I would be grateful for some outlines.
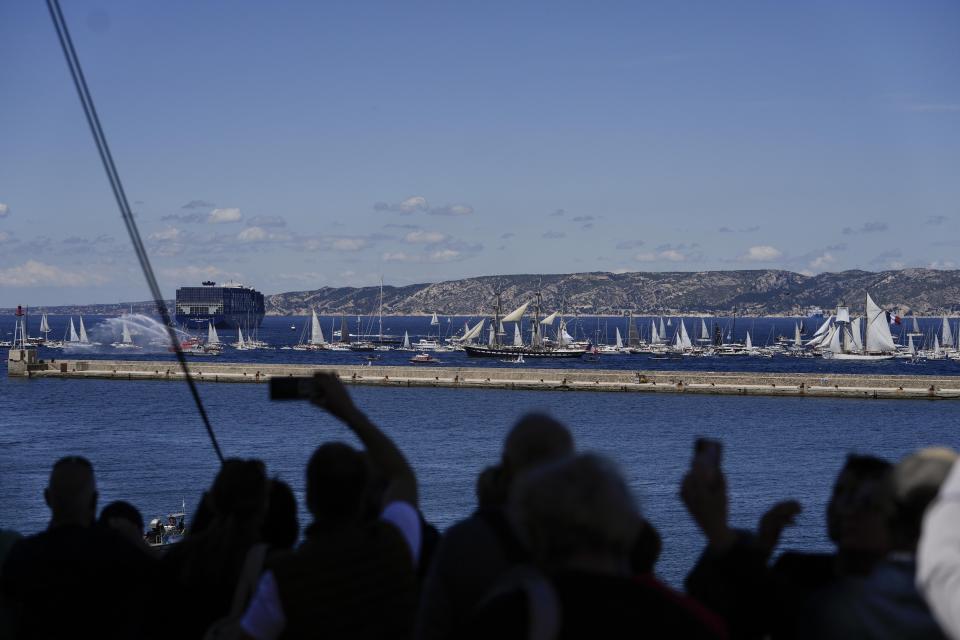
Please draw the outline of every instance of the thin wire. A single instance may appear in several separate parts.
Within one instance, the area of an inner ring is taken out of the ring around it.
[[[195,383],[190,374],[187,361],[154,273],[111,154],[77,55],[59,4],[59,0],[47,0],[47,5],[88,123],[121,214],[148,285],[169,336],[186,381],[205,427],[218,460],[223,463],[224,457]]]

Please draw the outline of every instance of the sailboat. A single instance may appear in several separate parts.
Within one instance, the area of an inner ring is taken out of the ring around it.
[[[837,320],[831,330],[829,347],[823,356],[846,360],[866,360],[870,361],[891,359],[895,357],[897,350],[889,327],[886,312],[876,304],[867,292],[865,306],[866,312],[863,319],[866,324],[865,339],[861,347],[860,341],[860,318],[849,319],[849,313],[846,307],[837,307]]]
[[[112,343],[112,347],[119,349],[136,349],[141,348],[133,342],[131,333],[126,319],[121,319],[122,327],[122,334],[121,341]]]
[[[416,351],[412,348],[408,332],[405,329],[403,341],[401,347],[397,350],[410,352],[411,351]]]
[[[238,339],[233,345],[236,349],[241,350],[249,350],[251,347],[247,343],[243,335],[242,330],[238,325]]]
[[[99,343],[95,343],[90,341],[86,331],[82,316],[79,316],[79,331],[78,333],[74,327],[72,316],[70,322],[70,329],[68,345],[71,349],[80,349],[91,348],[95,346],[99,346]]]
[[[208,321],[208,329],[207,340],[204,346],[205,351],[215,352],[219,353],[223,348],[223,346],[219,339],[215,326],[212,321]]]
[[[494,309],[493,326],[501,326],[505,322],[516,322],[513,345],[503,344],[500,338],[501,332],[491,331],[489,344],[484,346],[478,345],[465,345],[464,349],[469,357],[491,357],[502,358],[516,356],[539,358],[580,358],[586,353],[586,348],[570,345],[572,338],[566,331],[566,324],[562,318],[559,326],[556,346],[547,345],[539,328],[541,320],[542,296],[538,290],[534,301],[527,301],[505,316],[501,316],[501,300],[498,292]],[[533,305],[533,323],[535,330],[531,332],[531,345],[523,344],[520,324],[524,315],[532,303]],[[516,339],[520,335],[519,345]]]
[[[43,342],[46,343],[47,341],[47,335],[50,331],[50,329],[47,318],[47,314],[43,313],[41,317],[40,331],[43,335]]]
[[[298,344],[292,348],[296,350],[322,350],[327,348],[327,344],[325,340],[319,320],[315,310],[311,308],[311,319],[310,323],[304,326],[304,331]]]
[[[602,353],[621,353],[624,349],[623,341],[618,326],[615,329],[615,341],[614,345],[609,345],[607,344],[600,347],[599,351]]]

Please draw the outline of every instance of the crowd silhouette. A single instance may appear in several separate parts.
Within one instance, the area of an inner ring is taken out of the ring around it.
[[[718,442],[699,440],[678,494],[705,538],[704,548],[679,593],[656,578],[656,563],[665,540],[642,514],[618,466],[603,456],[577,450],[572,434],[560,421],[543,414],[528,414],[508,431],[499,462],[484,469],[476,480],[476,511],[441,534],[421,515],[416,474],[394,441],[366,417],[334,375],[317,374],[312,401],[343,422],[362,444],[362,450],[340,442],[324,442],[313,452],[306,469],[306,503],[311,521],[302,531],[292,488],[271,476],[261,460],[228,459],[223,464],[192,517],[176,543],[155,545],[166,529],[157,521],[146,531],[142,515],[128,502],[113,502],[98,512],[94,465],[77,456],[56,460],[43,496],[52,514],[46,531],[25,537],[0,529],[0,637],[23,638],[396,638],[532,638],[925,638],[960,637],[960,469],[950,449],[924,448],[895,463],[868,456],[850,455],[838,473],[826,513],[825,534],[835,548],[830,554],[778,549],[782,533],[802,508],[790,499],[771,505],[752,531],[732,529],[728,521],[729,495]]]

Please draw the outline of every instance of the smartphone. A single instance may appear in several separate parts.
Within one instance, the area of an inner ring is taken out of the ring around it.
[[[715,470],[719,470],[721,465],[722,449],[722,443],[718,440],[707,438],[697,438],[694,447],[693,466],[697,468]]]
[[[270,386],[270,400],[310,400],[314,391],[314,381],[312,377],[272,377],[269,382]]]

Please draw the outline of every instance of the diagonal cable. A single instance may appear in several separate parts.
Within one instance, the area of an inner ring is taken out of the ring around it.
[[[196,385],[190,374],[187,361],[156,278],[112,157],[77,55],[59,4],[59,0],[47,0],[47,5],[88,123],[134,249],[163,323],[167,330],[178,361],[218,459],[222,463],[224,458]]]

